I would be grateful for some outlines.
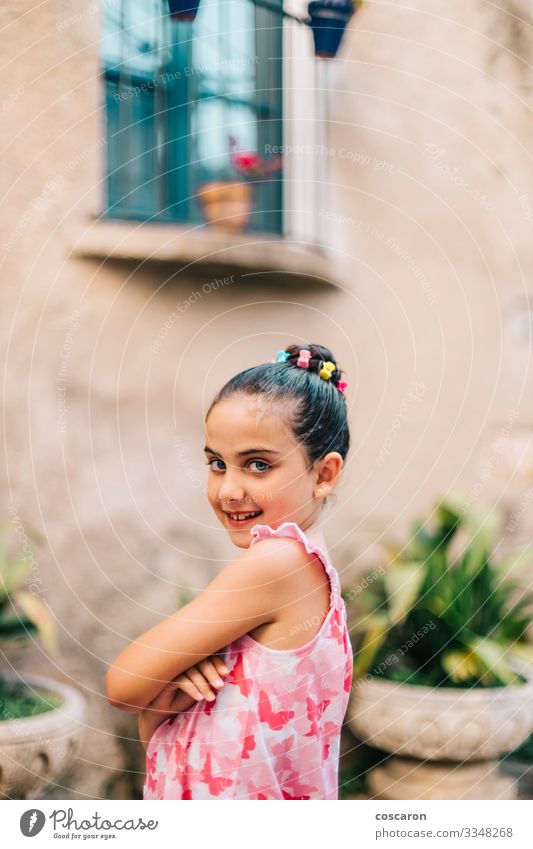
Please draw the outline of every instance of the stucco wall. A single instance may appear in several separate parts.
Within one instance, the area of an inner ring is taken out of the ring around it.
[[[135,720],[110,708],[101,692],[105,667],[126,641],[170,611],[181,587],[199,590],[234,551],[210,514],[203,487],[202,413],[220,383],[240,369],[272,358],[279,346],[298,339],[329,344],[348,375],[353,448],[326,530],[339,569],[361,569],[377,531],[403,528],[413,515],[450,487],[461,486],[479,499],[499,492],[498,462],[484,474],[483,446],[501,432],[527,433],[532,418],[527,327],[522,304],[530,285],[533,191],[528,128],[531,100],[522,27],[480,0],[452,5],[443,2],[367,4],[354,20],[340,59],[327,68],[329,134],[324,173],[328,178],[321,215],[339,289],[266,286],[248,275],[222,288],[200,273],[172,279],[169,266],[90,262],[71,255],[80,227],[88,227],[100,206],[103,133],[97,53],[98,19],[96,2],[45,2],[38,5],[7,0],[0,10],[5,60],[2,133],[4,186],[1,220],[2,298],[0,348],[5,368],[5,459],[2,465],[2,515],[12,509],[45,532],[49,547],[37,553],[43,593],[57,618],[63,655],[57,662],[44,658],[37,644],[8,659],[14,665],[65,676],[84,689],[91,706],[86,750],[74,773],[48,796],[59,798],[131,796],[142,780],[143,758],[134,738]]]

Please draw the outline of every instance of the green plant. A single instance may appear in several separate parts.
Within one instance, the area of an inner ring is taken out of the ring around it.
[[[45,602],[27,588],[36,580],[30,576],[35,564],[32,557],[11,555],[8,546],[10,525],[6,522],[0,526],[0,647],[16,646],[28,640],[32,634],[37,634],[46,650],[53,655],[58,655],[57,632],[54,620]],[[34,693],[22,682],[10,682],[0,676],[0,720],[7,720],[39,714],[57,707],[60,702],[54,694]],[[42,543],[42,537],[27,525],[18,524],[26,545],[30,539],[37,543]]]
[[[0,720],[11,720],[40,714],[59,707],[63,700],[60,696],[54,693],[32,691],[25,683],[18,681],[6,681],[0,677]]]
[[[43,645],[50,654],[58,655],[57,634],[55,622],[44,600],[24,587],[31,582],[30,574],[34,565],[33,558],[23,556],[15,557],[8,552],[9,523],[0,524],[0,644],[18,644],[27,640],[33,633],[37,634]],[[20,525],[26,539],[31,538],[34,542],[41,543],[43,538],[27,525]]]
[[[448,498],[434,508],[427,520],[416,522],[409,542],[403,548],[386,542],[385,547],[389,557],[387,567],[358,597],[360,606],[350,618],[353,622],[351,630],[357,641],[354,668],[355,678],[369,673],[408,683],[451,687],[500,686],[521,683],[526,679],[517,671],[517,665],[533,661],[533,648],[527,637],[527,631],[532,622],[533,595],[522,591],[512,578],[526,563],[533,563],[533,549],[525,549],[507,556],[495,564],[490,554],[502,519],[496,510],[466,509],[458,499]],[[354,592],[346,590],[344,596],[348,603]]]

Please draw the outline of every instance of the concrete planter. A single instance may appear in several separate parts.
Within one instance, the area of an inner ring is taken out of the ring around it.
[[[76,688],[42,676],[28,675],[23,679],[36,690],[50,692],[61,697],[63,701],[59,707],[38,715],[0,721],[0,797],[15,799],[38,799],[49,783],[58,779],[71,765],[81,748],[87,722],[86,700]],[[6,680],[17,680],[14,676],[5,674]]]
[[[385,798],[514,798],[514,782],[501,776],[496,759],[514,749],[528,737],[533,728],[533,682],[518,686],[466,690],[415,686],[380,680],[368,680],[356,684],[348,709],[348,725],[358,739],[396,756],[370,774],[369,782],[375,795]],[[406,758],[434,762],[426,765]]]

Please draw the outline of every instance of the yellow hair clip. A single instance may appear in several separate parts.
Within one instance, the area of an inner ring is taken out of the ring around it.
[[[330,361],[327,361],[322,364],[319,374],[323,379],[328,380],[332,377],[332,373],[336,370],[336,364]]]

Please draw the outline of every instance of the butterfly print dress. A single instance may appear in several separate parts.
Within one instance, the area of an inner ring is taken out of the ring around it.
[[[267,537],[291,537],[301,542],[309,554],[318,554],[317,565],[322,563],[330,579],[330,609],[318,633],[305,645],[296,649],[276,650],[260,644],[247,634],[234,641],[220,653],[230,673],[226,675],[223,689],[215,693],[215,700],[199,702],[186,711],[168,718],[153,734],[146,751],[146,776],[143,793],[144,800],[180,799],[185,800],[213,799],[287,800],[338,799],[338,765],[341,728],[347,707],[352,678],[353,657],[338,576],[326,553],[311,544],[297,524],[286,521],[277,529],[257,524],[252,527],[252,544]]]

